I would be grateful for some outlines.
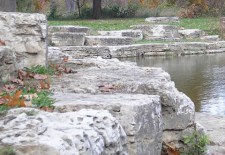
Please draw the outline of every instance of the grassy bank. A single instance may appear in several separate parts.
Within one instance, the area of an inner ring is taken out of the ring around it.
[[[128,29],[131,25],[144,24],[149,24],[144,21],[146,19],[142,18],[124,18],[122,19],[115,19],[95,20],[79,20],[59,21],[49,21],[49,25],[55,25],[53,26],[60,25],[75,25],[86,26],[92,28],[93,31],[102,30],[115,30]],[[218,34],[219,32],[219,19],[217,18],[193,18],[191,19],[181,19],[179,23],[171,23],[172,25],[176,25],[181,27],[193,29],[200,29],[205,31],[209,34]]]

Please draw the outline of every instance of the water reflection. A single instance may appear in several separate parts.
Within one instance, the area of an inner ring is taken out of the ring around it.
[[[136,58],[132,58],[120,59],[123,61],[133,61],[137,62],[137,66],[141,66],[160,67],[167,71],[171,76],[171,78],[175,83],[178,90],[183,92],[190,97],[196,106],[196,111],[207,112],[207,113],[225,115],[225,54],[217,54],[215,55],[197,55],[193,56],[171,57],[154,57]]]

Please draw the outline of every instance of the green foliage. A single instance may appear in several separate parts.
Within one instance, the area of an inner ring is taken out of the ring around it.
[[[39,96],[32,99],[32,104],[39,108],[47,107],[52,108],[55,101],[54,99],[49,96],[53,94],[52,93],[48,91],[41,91],[37,93],[37,96]]]
[[[196,131],[194,131],[191,135],[185,136],[183,140],[184,140],[184,142],[189,148],[187,153],[184,154],[186,155],[203,155],[206,151],[206,147],[209,143],[209,139],[207,135],[200,133],[199,133]]]
[[[13,147],[9,146],[1,148],[0,149],[0,155],[15,155],[15,151],[14,151]]]
[[[30,72],[36,74],[42,74],[53,75],[55,72],[52,68],[43,66],[41,65],[35,65],[37,66],[33,66],[30,68],[25,68],[26,72]]]
[[[7,114],[6,113],[9,109],[9,107],[7,105],[3,104],[4,105],[0,105],[0,116]],[[1,152],[0,154],[1,155]]]

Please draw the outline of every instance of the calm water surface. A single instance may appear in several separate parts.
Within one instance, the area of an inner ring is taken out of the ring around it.
[[[192,99],[196,106],[196,111],[205,112],[218,115],[225,115],[225,54],[217,54],[215,55],[198,55],[192,56],[170,57],[156,57],[134,58],[130,58],[122,59],[122,61],[135,61],[138,66],[161,67],[171,75],[171,79],[174,81],[176,86],[179,91],[183,92]]]

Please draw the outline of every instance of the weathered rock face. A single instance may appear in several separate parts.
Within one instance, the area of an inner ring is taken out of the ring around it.
[[[4,118],[0,120],[1,131],[0,136],[1,141],[0,144],[2,146],[12,145],[17,155],[35,155],[39,154],[46,155],[100,155],[104,154],[111,155],[117,154],[122,155],[127,155],[126,135],[122,127],[114,117],[106,110],[81,110],[77,112],[57,113],[48,113],[33,109],[28,109],[23,108],[19,109],[10,110]]]
[[[207,36],[202,36],[200,39],[203,41],[213,42],[214,41],[220,41],[221,39],[219,35],[209,35]]]
[[[92,93],[96,94],[109,92],[110,93],[119,93],[140,94],[159,95],[161,100],[162,108],[162,114],[163,130],[172,133],[176,131],[180,131],[181,132],[187,128],[193,125],[194,119],[194,105],[192,101],[184,94],[180,92],[175,88],[174,83],[170,80],[170,76],[165,72],[161,69],[157,68],[141,68],[131,64],[132,63],[122,63],[115,59],[106,60],[98,59],[85,59],[81,60],[74,60],[68,63],[69,67],[74,67],[78,72],[78,73],[65,76],[59,79],[55,79],[53,87],[56,91],[68,92],[77,93]],[[102,90],[99,86],[108,84],[113,86],[113,88],[104,90]],[[170,142],[173,143],[173,137]],[[84,66],[78,68],[77,66]]]
[[[129,37],[133,38],[134,41],[142,40],[143,39],[143,35],[141,30],[120,30],[116,31],[99,31],[97,32],[104,36],[116,36],[125,37]]]
[[[1,82],[5,82],[9,80],[11,75],[14,73],[15,73],[16,69],[16,58],[13,51],[8,47],[6,46],[0,46],[0,81],[1,79],[0,83],[1,85]]]
[[[145,39],[150,40],[179,40],[180,38],[180,36],[178,32],[178,28],[176,26],[166,25],[135,25],[130,27],[132,27],[132,28],[136,30],[138,29],[142,30],[143,34]]]
[[[86,36],[85,45],[90,46],[109,46],[124,45],[128,45],[132,44],[133,40],[131,37],[127,37],[113,36]]]
[[[58,93],[53,96],[58,101],[54,104],[56,112],[65,112],[78,111],[81,109],[103,109],[107,110],[117,119],[124,129],[127,136],[127,141],[128,153],[131,155],[159,155],[161,151],[162,143],[162,130],[161,109],[161,105],[159,97],[160,96],[136,94],[122,94],[104,95],[100,94],[96,95],[85,94],[63,93]]]
[[[179,22],[179,17],[148,17],[150,18],[146,18],[145,21],[151,23],[164,23],[175,22]]]
[[[18,66],[19,67],[29,67],[33,65],[46,65],[47,45],[46,41],[47,35],[47,23],[46,16],[41,14],[34,14],[18,13],[0,12],[0,39],[5,42],[5,44],[11,48],[15,53]]]

